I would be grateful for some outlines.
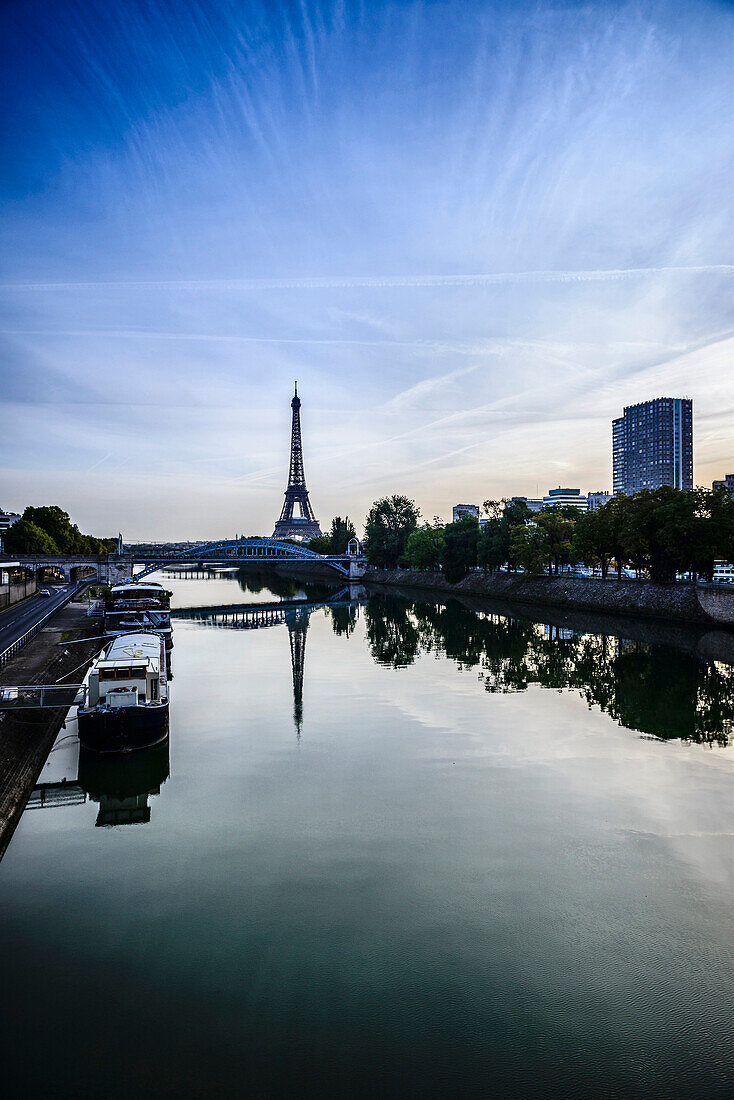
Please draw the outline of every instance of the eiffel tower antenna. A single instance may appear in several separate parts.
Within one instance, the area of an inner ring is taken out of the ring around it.
[[[294,396],[291,402],[292,414],[291,448],[288,484],[280,517],[276,523],[272,538],[296,538],[308,540],[321,535],[321,530],[312,510],[306,485],[303,463],[300,418],[301,401],[297,395],[297,381],[294,387]],[[300,516],[294,516],[294,505],[299,506]]]

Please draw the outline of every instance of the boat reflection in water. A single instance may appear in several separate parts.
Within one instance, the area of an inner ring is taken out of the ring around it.
[[[102,755],[81,747],[78,768],[78,784],[91,800],[100,804],[95,826],[112,826],[150,822],[151,810],[147,800],[151,796],[158,795],[170,772],[169,743],[167,738],[164,743],[132,753]]]

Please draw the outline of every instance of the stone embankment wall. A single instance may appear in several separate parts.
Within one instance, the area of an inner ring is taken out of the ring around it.
[[[5,608],[21,600],[27,596],[33,595],[37,589],[37,582],[35,578],[31,578],[25,583],[0,585],[0,611]]]
[[[703,588],[689,584],[661,585],[643,581],[624,581],[563,577],[535,577],[519,574],[473,572],[456,584],[450,584],[441,573],[406,570],[370,571],[365,578],[365,584],[408,587],[462,595],[483,596],[539,606],[563,607],[572,610],[610,613],[669,621],[722,626],[734,630],[734,591]]]

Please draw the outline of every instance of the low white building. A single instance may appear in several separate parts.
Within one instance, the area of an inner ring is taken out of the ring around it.
[[[712,489],[723,488],[734,498],[734,474],[727,474],[724,479],[714,481],[712,485]]]
[[[530,498],[523,496],[514,496],[506,503],[511,504],[520,502],[525,504],[531,512],[540,512],[544,506],[544,502],[542,498]]]
[[[721,560],[714,561],[713,581],[720,583],[734,583],[734,564]]]
[[[611,493],[604,491],[588,492],[587,499],[587,503],[588,511],[594,511],[606,504],[611,498]]]
[[[580,489],[566,488],[557,487],[559,488],[549,490],[549,492],[543,499],[543,507],[573,507],[581,511],[587,511],[587,496],[581,493]]]
[[[480,511],[479,506],[471,504],[458,504],[453,507],[453,522],[455,523],[464,516],[471,516],[479,520]]]
[[[3,541],[3,537],[14,523],[21,519],[20,514],[6,512],[0,508],[0,552],[4,551]]]
[[[0,538],[4,532],[7,531],[14,523],[21,519],[21,514],[6,512],[0,508]]]

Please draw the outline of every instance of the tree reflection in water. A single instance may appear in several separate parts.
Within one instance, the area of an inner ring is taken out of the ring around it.
[[[410,666],[421,653],[439,652],[464,668],[477,668],[488,693],[524,691],[531,683],[555,690],[577,689],[590,706],[598,706],[625,727],[660,738],[723,746],[729,745],[734,727],[734,668],[664,645],[629,640],[609,634],[585,634],[491,613],[476,612],[453,602],[446,605],[415,603],[396,597],[371,597],[365,607],[367,638],[375,661],[397,668]]]

